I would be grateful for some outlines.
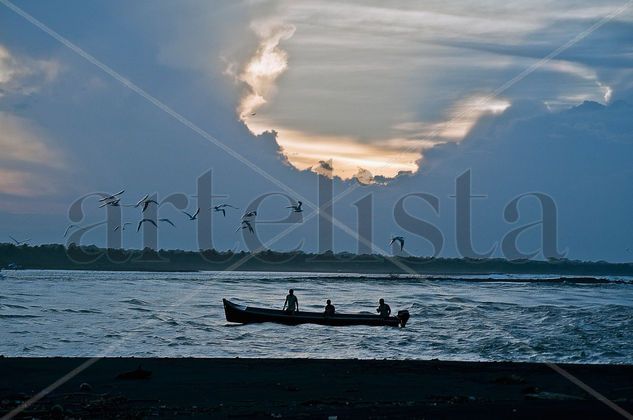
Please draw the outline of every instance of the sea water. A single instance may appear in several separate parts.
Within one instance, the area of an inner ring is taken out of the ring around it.
[[[631,278],[561,279],[557,276],[500,275],[488,276],[421,276],[393,277],[381,275],[243,272],[208,272],[180,273],[6,270],[0,284],[0,354],[7,356],[101,356],[315,358],[418,359],[603,363],[633,363],[633,282]],[[288,288],[294,288],[302,311],[322,311],[327,299],[331,299],[339,313],[374,313],[379,298],[384,298],[394,312],[405,308],[412,314],[406,328],[353,326],[349,327],[331,327],[315,325],[286,326],[269,323],[241,325],[227,323],[223,312],[222,297],[246,305],[281,309]]]

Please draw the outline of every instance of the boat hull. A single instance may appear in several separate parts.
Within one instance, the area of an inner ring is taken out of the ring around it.
[[[315,324],[333,326],[349,326],[356,325],[404,327],[409,317],[408,311],[400,311],[397,317],[393,317],[383,318],[377,315],[355,314],[336,314],[327,316],[322,313],[297,311],[291,314],[284,311],[259,308],[255,308],[238,305],[227,300],[223,299],[225,313],[227,321],[242,324],[272,322],[286,325]]]

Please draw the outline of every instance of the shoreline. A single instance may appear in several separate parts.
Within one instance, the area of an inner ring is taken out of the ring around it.
[[[143,273],[176,274],[201,273],[209,273],[213,274],[229,272],[234,273],[269,273],[296,275],[304,275],[300,278],[316,279],[320,277],[325,278],[329,275],[337,276],[333,280],[342,281],[372,280],[377,281],[417,280],[432,281],[463,281],[477,283],[504,282],[527,283],[550,283],[599,284],[631,284],[633,280],[633,275],[588,275],[578,274],[562,275],[554,273],[508,273],[498,272],[482,273],[472,272],[420,273],[411,274],[401,273],[330,271],[308,271],[243,269],[231,271],[215,270],[184,270],[120,269],[52,268],[23,268],[19,269],[0,269],[0,274],[18,271],[59,271],[84,272]],[[498,278],[494,276],[509,276],[506,278]],[[344,278],[345,275],[354,276],[349,278]],[[522,276],[514,278],[510,276]]]
[[[65,415],[86,418],[106,418],[133,414],[140,418],[157,416],[175,418],[183,417],[304,418],[415,418],[460,417],[476,418],[509,417],[526,418],[531,417],[622,418],[618,413],[545,364],[509,362],[468,362],[429,360],[281,359],[121,358],[102,358],[25,411],[28,416],[49,417],[62,410]],[[16,358],[0,357],[0,415],[4,414],[89,359],[64,357]],[[561,368],[629,412],[633,410],[633,365],[559,364]]]
[[[222,271],[239,267],[240,271],[350,273],[395,275],[412,273],[424,275],[471,275],[520,274],[567,276],[633,276],[633,262],[580,261],[567,259],[533,260],[510,260],[499,257],[480,259],[453,257],[411,256],[407,255],[393,256],[374,254],[359,255],[346,252],[330,252],[319,253],[262,251],[257,253],[208,250],[196,251],[137,249],[109,249],[92,246],[64,246],[60,244],[33,246],[16,246],[9,244],[0,244],[0,267],[14,267],[28,269],[53,269],[107,271],[144,271],[171,272]]]

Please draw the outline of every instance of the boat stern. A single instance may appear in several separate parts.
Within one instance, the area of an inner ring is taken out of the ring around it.
[[[397,317],[400,322],[400,327],[404,328],[406,325],[406,324],[410,317],[409,311],[407,310],[401,310],[397,312]]]

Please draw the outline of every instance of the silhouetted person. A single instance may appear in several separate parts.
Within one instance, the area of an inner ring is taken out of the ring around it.
[[[292,314],[297,311],[299,310],[299,306],[297,297],[294,294],[294,290],[290,288],[289,293],[286,297],[286,299],[282,310],[286,310],[287,313]]]
[[[326,316],[330,316],[335,314],[335,306],[331,304],[331,300],[327,299],[326,304],[324,312]]]
[[[383,298],[382,297],[379,301],[379,306],[376,311],[378,312],[380,316],[384,318],[388,318],[391,314],[391,310],[389,305],[385,303]]]

